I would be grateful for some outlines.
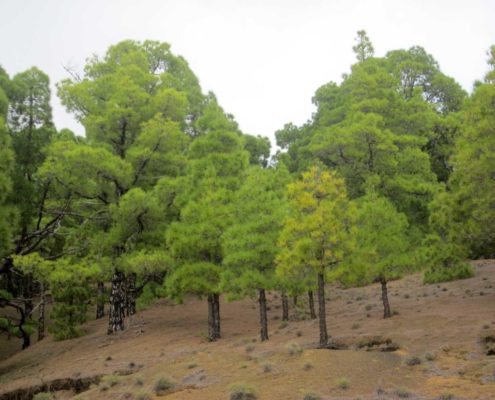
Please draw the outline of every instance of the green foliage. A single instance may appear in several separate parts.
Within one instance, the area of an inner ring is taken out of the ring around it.
[[[465,264],[456,265],[449,267],[443,267],[439,266],[435,267],[432,267],[425,272],[423,282],[426,284],[430,284],[470,278],[474,276],[474,271],[471,265],[464,263]]]
[[[355,237],[356,245],[352,254],[342,269],[340,279],[345,285],[363,285],[382,280],[386,281],[399,278],[405,273],[414,271],[418,264],[410,250],[408,240],[408,222],[404,214],[397,212],[392,203],[383,197],[379,197],[372,191],[357,201],[358,209],[356,221],[356,230]]]
[[[374,49],[372,44],[369,38],[364,30],[357,31],[356,44],[352,49],[356,55],[358,61],[361,62],[374,55]]]
[[[0,114],[0,257],[3,257],[7,252],[9,250],[12,233],[12,229],[9,222],[9,217],[12,211],[10,207],[6,204],[7,196],[11,193],[12,185],[11,173],[14,165],[14,154],[11,145],[11,141],[7,131],[3,117]],[[0,87],[0,94],[4,93]]]
[[[274,261],[276,256],[278,238],[286,212],[283,195],[284,183],[288,181],[288,176],[285,170],[265,170],[258,168],[252,168],[247,175],[243,185],[236,193],[233,200],[233,223],[222,236],[223,252],[224,256],[223,263],[227,270],[223,275],[223,290],[239,297],[247,295],[253,296],[258,289],[267,289],[273,286]]]
[[[326,268],[335,266],[342,261],[352,246],[352,236],[354,213],[353,205],[348,201],[344,181],[333,172],[326,171],[320,167],[314,167],[304,174],[302,179],[288,185],[289,215],[285,221],[279,242],[280,253],[277,257],[277,275],[291,277],[294,268],[297,276],[297,269],[308,268],[317,273],[324,273]]]
[[[62,259],[57,261],[50,274],[49,279],[52,295],[55,302],[50,316],[52,321],[49,330],[57,340],[62,340],[80,336],[82,333],[79,326],[87,320],[88,303],[92,296],[92,290],[91,283],[94,277],[99,271],[97,265],[87,265],[68,259]]]

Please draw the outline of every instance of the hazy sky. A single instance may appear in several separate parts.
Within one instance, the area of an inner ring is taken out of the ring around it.
[[[420,45],[434,56],[445,73],[453,77],[470,91],[473,81],[482,77],[486,70],[486,51],[495,41],[495,0],[448,1],[438,0],[341,0],[133,0],[0,0],[0,63],[11,76],[34,65],[47,72],[53,85],[68,75],[62,67],[66,64],[81,70],[87,57],[94,53],[103,54],[108,46],[124,39],[152,39],[171,43],[173,53],[183,55],[199,78],[204,92],[212,89],[226,111],[234,114],[243,132],[270,136],[288,121],[300,124],[310,118],[313,108],[310,99],[318,87],[331,80],[339,82],[342,75],[354,61],[352,49],[357,29],[365,29],[373,42],[377,55],[382,57],[388,50]],[[53,97],[54,117],[57,128],[68,127],[80,134],[84,131],[60,105],[54,91]]]

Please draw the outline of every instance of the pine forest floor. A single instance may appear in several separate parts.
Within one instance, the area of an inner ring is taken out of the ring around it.
[[[327,288],[327,320],[332,342],[349,346],[346,350],[317,349],[318,321],[308,319],[306,298],[300,297],[296,308],[291,304],[289,323],[281,322],[281,301],[276,293],[270,293],[268,314],[270,341],[259,342],[259,313],[256,299],[221,303],[222,340],[210,344],[206,338],[207,301],[190,298],[182,306],[163,300],[135,315],[125,331],[111,336],[106,335],[107,319],[89,321],[84,327],[86,336],[56,343],[50,336],[26,349],[0,361],[0,399],[8,399],[7,393],[20,388],[27,388],[59,378],[103,377],[88,390],[77,394],[78,399],[107,399],[228,400],[231,384],[243,382],[254,387],[260,400],[302,400],[308,392],[318,393],[322,399],[495,399],[495,355],[487,355],[486,337],[495,336],[495,260],[473,262],[477,272],[474,278],[449,283],[423,285],[419,274],[389,284],[390,305],[398,314],[387,320],[383,320],[380,285],[342,290],[331,286]],[[161,376],[173,380],[175,386],[158,397],[155,392],[155,384]],[[3,335],[0,339],[0,357],[4,357],[21,343],[16,339],[7,340]],[[395,351],[375,351],[373,344],[388,339],[400,347]],[[71,390],[56,392],[56,399],[68,399],[76,396]]]

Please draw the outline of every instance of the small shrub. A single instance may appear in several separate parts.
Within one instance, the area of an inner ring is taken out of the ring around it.
[[[298,343],[294,342],[289,342],[288,344],[287,342],[286,348],[290,356],[294,356],[302,354],[303,350],[303,349]]]
[[[195,362],[188,364],[187,367],[188,369],[192,369],[197,367],[198,366],[197,363],[193,363]]]
[[[114,387],[115,386],[120,382],[120,378],[116,375],[108,375],[104,377],[103,382],[110,387]]]
[[[351,329],[355,330],[360,328],[360,324],[356,323],[354,323],[351,327]]]
[[[303,400],[321,400],[321,396],[315,393],[311,392],[304,394]]]
[[[410,295],[409,294],[405,294],[404,297],[405,299],[409,299],[410,297]]]
[[[425,352],[424,358],[428,361],[434,361],[436,359],[436,355],[435,353],[427,352],[426,354]]]
[[[421,363],[421,359],[417,356],[409,356],[411,357],[407,357],[404,362],[406,365],[411,366],[420,365]]]
[[[249,385],[240,383],[238,383],[230,386],[230,400],[256,400],[257,396],[255,391],[253,387]]]
[[[144,381],[142,377],[136,377],[134,383],[135,381],[135,385],[139,386],[143,386],[144,385]]]
[[[175,386],[175,382],[169,378],[167,377],[162,377],[157,380],[157,381],[154,386],[154,390],[157,395],[160,396],[164,394]]]
[[[397,390],[396,388],[395,394],[400,398],[408,398],[412,395],[411,394],[407,389],[403,388],[398,388]]]
[[[350,387],[350,383],[348,379],[344,377],[337,379],[337,387],[343,390],[345,390],[349,388]]]
[[[296,333],[297,336],[300,337],[304,334],[303,333],[301,330],[298,330]]]
[[[33,400],[54,400],[54,396],[51,393],[47,392],[43,392],[36,394],[33,398]]]
[[[254,351],[255,347],[253,344],[248,344],[245,348],[246,353],[252,353],[250,352]]]
[[[397,310],[393,310],[392,312],[392,316],[396,316],[400,314]]]
[[[309,361],[308,361],[303,364],[303,370],[308,371],[313,368],[313,364]]]
[[[487,323],[483,325],[483,329],[489,329],[490,328],[490,324]]]
[[[140,392],[136,394],[136,400],[150,400],[152,399],[151,395],[147,392]]]
[[[287,327],[288,325],[289,324],[285,321],[284,321],[279,325],[278,329],[283,329]]]
[[[455,398],[455,396],[453,394],[449,393],[442,393],[438,398],[438,400],[454,400]]]
[[[365,306],[365,310],[368,311],[370,311],[372,308],[373,307],[372,304],[368,304]]]
[[[273,365],[269,363],[264,363],[263,365],[262,363],[262,368],[261,368],[263,373],[269,373],[273,371]]]

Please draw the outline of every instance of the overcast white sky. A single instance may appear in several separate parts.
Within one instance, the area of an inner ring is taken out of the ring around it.
[[[317,88],[330,80],[339,82],[342,75],[354,61],[353,47],[356,30],[365,29],[373,42],[377,55],[382,56],[389,50],[421,45],[436,58],[445,73],[454,78],[470,91],[473,81],[482,77],[486,70],[486,51],[495,41],[495,1],[491,0],[360,0],[138,0],[0,0],[0,63],[11,76],[34,65],[49,74],[52,84],[66,77],[65,64],[82,70],[85,59],[93,53],[103,54],[108,46],[124,39],[152,39],[171,43],[173,53],[184,56],[200,80],[204,92],[214,90],[224,110],[234,114],[243,132],[273,137],[274,131],[290,121],[300,124],[307,120],[313,111],[311,98]],[[54,118],[57,128],[68,127],[83,135],[83,130],[59,104],[54,88],[53,97]]]

